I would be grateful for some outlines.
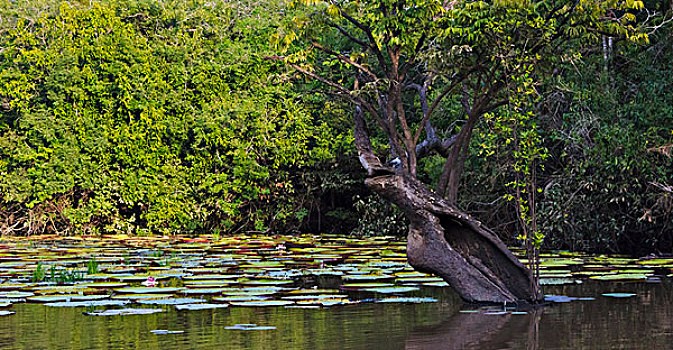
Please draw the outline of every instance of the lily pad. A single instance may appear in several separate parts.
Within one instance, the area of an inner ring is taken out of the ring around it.
[[[281,299],[286,300],[321,300],[336,299],[340,299],[347,298],[347,295],[328,294],[326,295],[294,295],[282,297]]]
[[[180,334],[185,332],[183,331],[179,331],[161,330],[151,330],[150,332],[157,335],[170,334]]]
[[[182,288],[157,287],[129,287],[127,288],[123,288],[115,289],[115,292],[121,293],[142,294],[147,294],[168,293],[173,293],[178,292],[182,290]]]
[[[82,301],[99,300],[108,299],[111,295],[90,295],[68,294],[59,294],[55,295],[48,295],[34,296],[26,298],[27,301],[30,302],[44,303],[66,301]]]
[[[175,305],[176,310],[190,310],[188,311],[204,310],[211,309],[226,308],[230,305],[226,304],[215,304],[205,303],[202,303],[198,304],[187,304]]]
[[[61,302],[45,303],[44,306],[59,307],[85,307],[108,306],[121,306],[125,305],[129,303],[128,301],[120,300],[93,300],[91,301],[77,301],[75,302],[71,301]]]
[[[115,295],[111,296],[111,299],[120,300],[134,300],[155,299],[170,298],[174,296],[173,294],[117,294],[119,295]]]
[[[583,281],[571,278],[541,278],[539,282],[541,286],[542,285],[562,285],[577,284],[581,284],[582,282]]]
[[[660,258],[656,259],[653,259],[638,261],[636,263],[641,265],[654,266],[661,266],[671,264],[673,264],[673,258]]]
[[[567,303],[573,301],[578,299],[576,297],[572,297],[560,295],[545,295],[545,301],[559,303]]]
[[[394,287],[389,287],[367,288],[362,290],[364,291],[378,293],[386,294],[399,293],[405,293],[418,290],[421,288],[415,287],[396,287],[392,286]]]
[[[219,288],[189,288],[185,289],[180,292],[181,294],[190,295],[205,295],[220,294],[231,290],[231,288],[221,288],[217,287]]]
[[[398,278],[394,281],[397,283],[404,284],[409,284],[414,285],[426,283],[435,283],[444,282],[443,278],[428,276],[430,277],[412,277]]]
[[[294,290],[287,293],[290,294],[332,294],[337,293],[340,291],[336,289],[297,289],[299,290]]]
[[[252,301],[234,302],[230,302],[231,306],[252,307],[272,307],[285,306],[294,304],[294,301],[282,300],[263,300],[261,301]]]
[[[235,324],[237,325],[225,327],[225,329],[230,330],[234,330],[253,331],[274,330],[277,328],[273,326],[258,326],[255,324]]]
[[[613,275],[592,276],[591,279],[603,281],[632,281],[643,280],[643,281],[647,279],[647,275],[643,274],[611,274]]]
[[[96,283],[90,283],[82,285],[85,287],[92,288],[108,289],[119,288],[128,286],[128,284],[119,282],[98,282]]]
[[[1,284],[0,285],[0,291],[17,290],[24,288],[30,287],[31,286],[30,284],[22,283],[3,283]]]
[[[296,301],[296,306],[318,306],[327,307],[339,305],[354,304],[359,303],[359,301],[355,301],[348,299],[333,299],[311,300],[304,300]]]
[[[265,286],[269,285],[273,286],[278,285],[289,285],[294,283],[294,281],[290,280],[285,280],[263,279],[256,280],[250,279],[243,279],[238,282],[242,285],[251,286]]]
[[[153,309],[131,308],[124,309],[113,309],[102,311],[84,312],[85,315],[96,316],[115,316],[136,315],[144,315],[162,312],[165,310],[161,309]]]
[[[632,297],[637,295],[633,293],[603,293],[602,296],[616,298],[627,298]]]
[[[232,302],[239,302],[258,301],[262,301],[270,299],[267,297],[255,296],[247,295],[239,296],[233,295],[235,296],[218,297],[214,297],[213,296],[212,301],[221,302],[231,303]]]
[[[147,305],[172,305],[189,304],[193,304],[207,301],[203,299],[185,298],[166,298],[164,299],[146,299],[138,300],[137,303]]]
[[[419,284],[422,286],[431,287],[448,287],[450,286],[447,282],[443,281],[439,282],[428,282]]]
[[[430,297],[392,297],[390,298],[386,298],[378,300],[375,301],[378,303],[433,303],[438,301],[437,299]]]
[[[363,275],[346,275],[341,277],[345,281],[380,281],[391,280],[395,278],[394,276],[388,275],[372,275],[367,274]]]
[[[14,292],[6,292],[0,293],[0,298],[3,299],[18,299],[30,297],[35,295],[34,293],[26,292],[18,292],[12,291]]]

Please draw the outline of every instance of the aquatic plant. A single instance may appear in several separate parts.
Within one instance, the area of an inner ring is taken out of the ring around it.
[[[42,263],[40,262],[39,262],[32,275],[31,281],[36,282],[40,282],[44,280],[46,276],[46,271]]]
[[[87,273],[88,275],[97,274],[99,273],[99,265],[94,255],[88,262],[87,267]]]

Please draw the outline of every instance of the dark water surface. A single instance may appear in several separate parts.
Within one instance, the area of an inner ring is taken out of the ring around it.
[[[481,312],[460,313],[466,309],[449,288],[437,288],[426,291],[422,295],[432,295],[440,299],[439,303],[419,304],[370,304],[341,306],[323,309],[271,308],[233,308],[198,311],[179,311],[167,306],[167,312],[148,315],[101,317],[85,316],[82,308],[56,308],[35,304],[15,304],[11,310],[17,314],[0,317],[0,349],[336,349],[641,349],[673,349],[673,285],[669,278],[658,284],[587,282],[581,285],[545,288],[547,294],[596,297],[594,301],[577,301],[555,305],[523,314],[485,315]],[[228,326],[248,323],[278,327],[275,331],[259,331],[224,330]],[[624,299],[602,297],[605,292],[632,292],[638,296]],[[185,333],[156,335],[149,331],[158,329],[181,330]]]

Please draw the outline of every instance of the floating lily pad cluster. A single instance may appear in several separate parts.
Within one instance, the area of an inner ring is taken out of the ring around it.
[[[127,236],[10,238],[0,243],[0,308],[7,309],[17,302],[39,303],[52,307],[87,307],[86,314],[102,316],[142,314],[173,309],[179,311],[208,310],[232,307],[274,307],[319,308],[367,303],[426,303],[438,301],[423,294],[426,289],[449,286],[441,278],[414,271],[406,262],[405,243],[388,237],[357,239],[331,235],[307,236],[241,236],[221,238],[149,237],[133,237]],[[590,281],[597,283],[656,282],[673,272],[673,258],[637,259],[625,257],[592,256],[563,252],[541,256],[542,285],[575,284]],[[12,311],[4,310],[0,315],[11,315]]]
[[[579,253],[562,252],[558,253],[541,255],[541,285],[557,285],[580,284],[585,281],[618,282],[644,282],[653,283],[660,282],[661,278],[670,277],[673,270],[673,258],[646,258],[640,259],[625,257],[592,256]]]
[[[229,307],[294,307],[317,308],[366,303],[425,303],[438,301],[423,295],[423,289],[448,286],[442,279],[414,271],[406,262],[405,243],[391,238],[354,239],[328,235],[324,236],[278,236],[266,237],[242,236],[219,239],[207,238],[161,237],[140,238],[127,236],[14,238],[0,243],[3,252],[0,257],[0,307],[7,308],[18,302],[40,303],[50,307],[87,307],[86,315],[105,316],[143,314],[166,311],[172,308],[179,311],[218,309]],[[55,278],[64,271],[78,279],[69,281]],[[87,270],[95,259],[95,271]]]

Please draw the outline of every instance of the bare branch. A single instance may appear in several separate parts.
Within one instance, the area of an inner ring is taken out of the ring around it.
[[[370,47],[374,53],[378,60],[380,66],[384,72],[388,73],[386,62],[380,49],[378,46],[370,28],[355,19],[347,13],[337,4],[333,1],[330,2],[338,9],[341,16],[343,17],[355,26],[364,32],[368,39],[370,43]]]
[[[510,100],[506,99],[494,103],[480,110],[480,111],[482,114],[491,112],[492,111],[500,107],[509,103],[509,101]]]
[[[327,23],[330,26],[336,29],[350,40],[356,43],[366,49],[371,50],[372,50],[372,47],[365,42],[356,38],[356,37],[347,31],[346,29],[339,25],[333,22],[328,20]]]
[[[421,125],[427,122],[434,111],[439,104],[458,84],[464,80],[465,76],[460,76],[444,89],[440,94],[433,102],[424,116],[422,122],[421,120]],[[418,128],[414,137],[414,141],[417,142],[420,136],[422,129]],[[471,72],[466,73],[470,74]]]

